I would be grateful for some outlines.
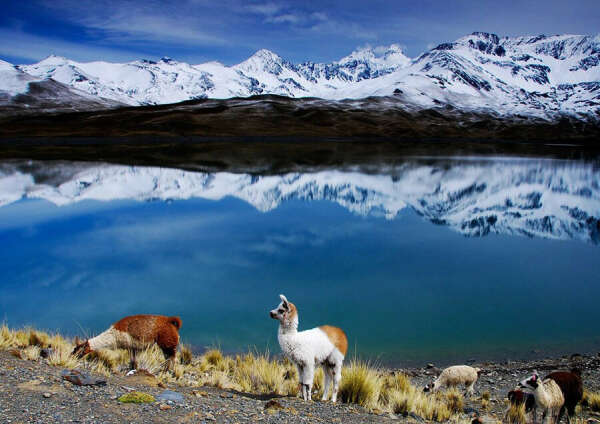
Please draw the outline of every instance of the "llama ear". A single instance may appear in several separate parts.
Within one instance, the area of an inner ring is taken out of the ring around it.
[[[279,296],[282,302],[286,304],[288,303],[288,301],[286,297],[282,294],[279,295]]]
[[[78,336],[75,336],[74,342],[76,346],[82,343],[81,342],[81,341]]]

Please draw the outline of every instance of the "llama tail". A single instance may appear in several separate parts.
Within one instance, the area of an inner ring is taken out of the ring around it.
[[[182,324],[182,320],[178,317],[176,316],[172,316],[174,317],[168,317],[168,322],[171,324],[178,330],[180,329]]]

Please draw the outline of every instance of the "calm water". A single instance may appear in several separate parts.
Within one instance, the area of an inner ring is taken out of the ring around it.
[[[182,340],[200,347],[214,345],[231,352],[253,347],[279,352],[276,337],[277,324],[267,316],[282,292],[299,308],[301,329],[329,322],[347,330],[352,353],[390,363],[452,362],[471,358],[492,359],[599,349],[600,289],[600,171],[597,162],[508,159],[457,158],[445,160],[414,159],[378,174],[329,171],[266,177],[224,173],[208,174],[169,169],[69,163],[7,162],[0,164],[0,316],[11,326],[29,325],[70,334],[97,333],[125,314],[158,313],[183,317]]]

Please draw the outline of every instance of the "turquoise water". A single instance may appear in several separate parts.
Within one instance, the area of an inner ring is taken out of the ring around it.
[[[44,178],[23,166],[5,165],[0,176],[0,312],[10,326],[28,325],[72,334],[97,333],[122,316],[141,312],[181,316],[183,341],[201,347],[216,345],[229,352],[253,348],[278,352],[276,325],[267,312],[278,304],[278,294],[283,293],[299,308],[301,330],[326,323],[344,328],[353,354],[396,364],[511,358],[599,349],[600,250],[599,245],[600,188],[597,164],[571,162],[494,160],[481,162],[458,160],[447,164],[413,163],[395,172],[376,176],[342,172],[265,177],[228,174],[165,173],[156,169],[59,164],[49,166]]]

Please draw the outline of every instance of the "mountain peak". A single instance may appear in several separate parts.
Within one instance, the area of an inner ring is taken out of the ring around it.
[[[14,65],[13,65],[10,63],[1,59],[0,60],[0,71],[13,70],[15,69]]]
[[[375,47],[367,46],[356,49],[351,54],[340,59],[337,63],[341,65],[347,65],[355,62],[368,64],[377,67],[392,68],[396,68],[399,66],[404,66],[410,63],[410,59],[403,52],[402,47],[398,44],[392,44],[388,46],[379,46]]]
[[[260,49],[253,54],[253,55],[243,62],[235,66],[235,68],[248,72],[267,72],[279,75],[282,71],[282,67],[285,62],[278,54],[266,49]]]
[[[70,62],[70,60],[62,56],[60,56],[53,54],[51,54],[39,62],[38,61],[38,65],[55,65],[64,64]]]

